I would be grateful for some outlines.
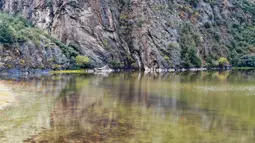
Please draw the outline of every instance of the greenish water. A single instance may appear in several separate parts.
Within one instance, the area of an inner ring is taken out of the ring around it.
[[[37,77],[32,77],[10,78],[2,77],[2,81],[14,91],[17,102],[0,112],[0,142],[28,142],[77,143],[81,142],[90,143],[94,142],[111,143],[251,143],[255,142],[255,71],[247,71],[215,72],[193,72],[154,74],[132,73],[114,73],[107,75],[79,74],[67,74]]]

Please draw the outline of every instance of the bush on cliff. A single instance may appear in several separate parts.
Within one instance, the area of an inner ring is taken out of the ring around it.
[[[79,66],[79,68],[86,68],[90,67],[90,60],[87,56],[83,56],[79,55],[80,56],[77,56],[75,61],[76,61],[77,66]]]
[[[227,58],[224,57],[220,57],[219,61],[218,59],[219,67],[222,67],[230,65],[229,64],[229,60],[228,62]]]
[[[243,56],[239,59],[238,64],[239,67],[255,67],[255,56],[251,56],[248,55],[244,56]]]
[[[181,26],[180,31],[181,38],[180,36],[181,55],[182,61],[182,66],[186,68],[195,67],[200,67],[202,66],[202,62],[198,55],[197,48],[196,48],[200,43],[201,42],[198,35],[195,32],[192,28],[192,25],[189,23],[185,23]]]
[[[71,63],[75,63],[74,59],[79,53],[72,47],[65,44],[39,29],[34,27],[33,26],[29,21],[21,17],[17,16],[15,16],[1,12],[0,13],[0,43],[5,44],[13,45],[17,44],[21,42],[25,42],[29,40],[33,42],[37,47],[41,47],[46,45],[50,45],[54,44],[58,46],[62,51],[65,56],[71,60]]]
[[[15,35],[15,31],[9,27],[6,23],[0,23],[0,42],[3,44],[13,44],[17,42],[17,39]]]

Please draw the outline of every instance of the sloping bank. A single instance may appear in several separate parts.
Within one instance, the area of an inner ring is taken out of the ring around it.
[[[73,48],[69,47],[52,37],[42,31],[38,29],[33,27],[28,21],[23,18],[19,17],[14,17],[8,14],[0,13],[0,72],[9,71],[28,71],[36,69],[44,70],[49,69],[51,70],[66,69],[72,65],[73,61],[78,54]]]

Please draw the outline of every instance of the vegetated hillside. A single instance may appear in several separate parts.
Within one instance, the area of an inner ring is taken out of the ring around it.
[[[255,66],[255,6],[254,1],[250,0],[146,0],[44,0],[18,0],[14,1],[4,0],[0,0],[0,6],[3,11],[13,14],[20,15],[28,19],[34,25],[46,31],[57,39],[89,57],[90,65],[95,67],[107,64],[114,68],[156,68],[189,67],[212,66],[218,65],[218,60],[222,57],[227,58],[233,66]]]
[[[78,53],[71,48],[65,45],[59,41],[50,36],[44,32],[36,28],[33,28],[31,24],[25,19],[21,17],[14,17],[4,13],[0,13],[0,70],[16,69],[18,70],[41,69],[59,69],[68,68],[72,62],[71,56],[75,57]]]

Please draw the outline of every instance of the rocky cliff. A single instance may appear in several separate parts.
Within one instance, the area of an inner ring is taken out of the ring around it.
[[[255,9],[254,1],[238,0],[0,0],[0,8],[5,12],[22,16],[28,19],[36,26],[46,31],[56,38],[90,58],[92,66],[102,66],[106,64],[118,68],[159,68],[182,67],[188,67],[213,66],[220,57],[227,57],[233,65],[240,65],[240,59],[246,60],[255,54],[255,29],[254,25]]]
[[[78,55],[78,52],[67,46],[43,31],[37,28],[33,28],[29,22],[25,19],[21,17],[14,17],[4,13],[0,13],[0,71],[13,70],[13,72],[20,71],[24,70],[25,71],[37,69],[65,69],[69,67],[74,63],[71,57]]]

